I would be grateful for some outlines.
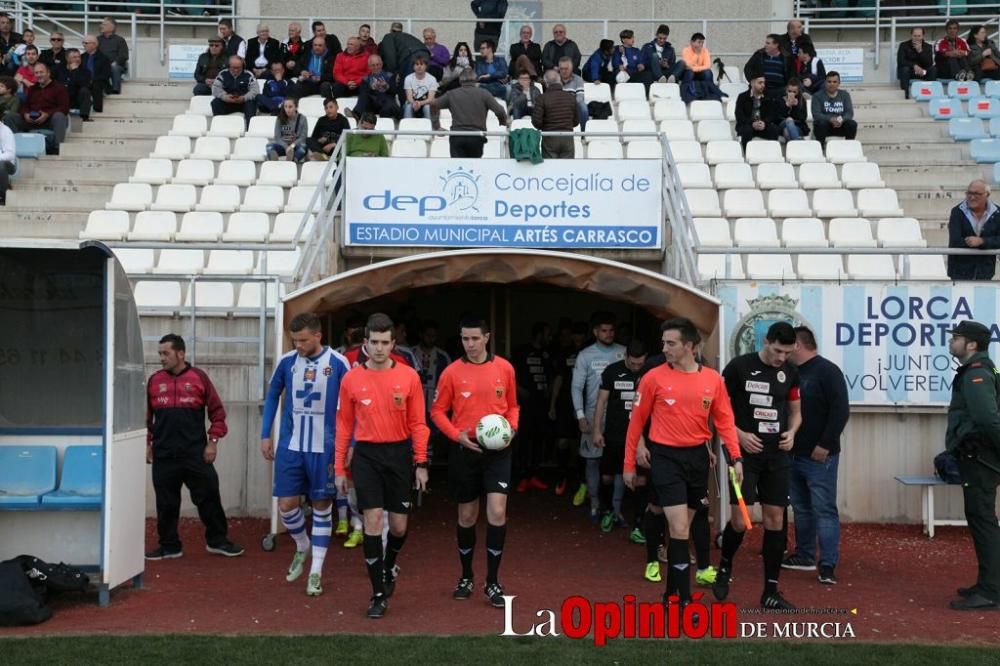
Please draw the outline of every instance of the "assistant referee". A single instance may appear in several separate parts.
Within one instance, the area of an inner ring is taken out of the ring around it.
[[[651,420],[649,443],[652,493],[663,508],[669,525],[668,568],[664,603],[675,593],[683,606],[691,601],[690,560],[688,550],[689,528],[693,515],[707,494],[709,467],[709,452],[705,442],[712,438],[711,419],[730,455],[738,479],[742,480],[743,473],[733,412],[723,380],[719,373],[698,363],[694,353],[702,338],[692,322],[685,318],[674,318],[661,325],[663,347],[666,363],[647,372],[640,381],[627,431],[623,479],[630,488],[635,484],[636,448],[647,422]]]

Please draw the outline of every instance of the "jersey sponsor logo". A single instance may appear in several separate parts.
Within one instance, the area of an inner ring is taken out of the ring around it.
[[[498,399],[502,399],[504,396],[504,387],[499,385],[495,387],[495,394]]]
[[[764,382],[748,380],[745,384],[745,390],[749,393],[769,393],[770,389],[770,385],[769,382]]]
[[[155,397],[155,402],[159,404],[165,405],[169,402],[169,398],[166,396],[160,396],[156,398]]]
[[[163,383],[159,384],[159,391],[162,393],[166,393],[168,390],[168,386],[166,383]]]
[[[411,504],[411,502],[409,501],[403,501],[400,503],[402,507],[406,508],[410,508]]]
[[[527,368],[531,374],[540,374],[544,373],[544,367],[536,365],[532,365]]]
[[[669,398],[664,400],[664,401],[668,406],[672,406],[676,403],[676,399]]]
[[[749,404],[759,406],[770,407],[773,403],[773,397],[769,395],[755,394],[749,394]]]
[[[630,401],[625,401],[624,406],[625,411],[630,412],[632,411],[634,402]]]
[[[973,378],[971,379],[971,383],[981,383],[985,380],[981,377],[976,377],[978,378]]]
[[[328,366],[323,369],[323,375],[329,378],[332,374],[332,366]]]
[[[359,402],[361,402],[361,404],[367,407],[368,406],[372,403],[372,399],[363,399]]]
[[[463,398],[467,399],[471,397],[472,393],[473,392],[463,391],[465,392],[460,392],[460,394]]]
[[[635,395],[634,391],[623,391],[620,395],[620,399],[624,401],[628,401],[634,399]]]
[[[547,378],[545,374],[535,374],[531,377],[536,383],[543,384],[547,382]]]
[[[756,376],[762,373],[761,372],[760,370],[755,370],[750,372],[751,376]]]
[[[783,383],[786,381],[786,375],[784,371],[779,370],[776,375],[778,382]]]
[[[508,487],[508,483],[498,481],[498,485],[502,488],[505,489]]]
[[[758,432],[761,434],[779,434],[780,430],[780,424],[775,421],[762,421],[758,423]]]
[[[304,376],[304,381],[309,382],[314,382],[316,379],[316,367],[310,367],[305,369]]]
[[[634,381],[614,381],[614,389],[619,390],[634,390]]]
[[[711,408],[712,400],[712,398],[708,397],[703,397],[702,400],[702,408],[707,411]]]
[[[185,383],[183,387],[185,391],[189,392],[193,391],[193,387],[191,383]]]
[[[608,360],[598,359],[591,362],[591,369],[599,372],[604,370],[610,364]]]
[[[404,397],[403,393],[399,392],[395,392],[391,395],[393,395],[393,402],[396,408],[402,408],[404,403]]]
[[[778,411],[775,409],[766,409],[758,407],[754,409],[753,414],[754,418],[760,420],[769,420],[776,421],[778,418]]]

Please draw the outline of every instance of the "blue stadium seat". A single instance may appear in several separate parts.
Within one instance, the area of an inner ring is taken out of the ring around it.
[[[935,98],[930,100],[928,110],[930,116],[937,120],[947,120],[954,117],[967,117],[960,100],[946,97],[942,98]]]
[[[996,137],[1000,137],[1000,118],[990,118],[988,127],[990,135]]]
[[[917,101],[928,101],[933,98],[945,96],[945,91],[940,81],[912,81],[910,87],[910,98]]]
[[[1000,117],[1000,100],[995,99],[988,97],[978,97],[968,101],[968,114],[973,117],[987,119],[995,117]]]
[[[969,141],[974,139],[985,138],[989,135],[984,131],[982,120],[978,118],[951,118],[949,121],[949,133],[951,137],[957,141]]]
[[[996,183],[1000,183],[1000,162],[994,164],[993,173],[993,181]]]
[[[986,83],[983,94],[986,96],[991,97],[1000,98],[1000,81],[992,80],[988,80]]]
[[[970,151],[972,159],[979,163],[995,163],[1000,162],[1000,139],[989,138],[985,139],[980,138],[970,142]]]
[[[56,485],[57,454],[55,446],[36,446],[9,445],[0,447],[0,510],[39,508],[40,496],[55,489]]]
[[[948,97],[967,100],[981,95],[980,87],[978,83],[974,81],[950,81],[948,87]]]
[[[38,133],[15,133],[16,156],[20,158],[35,158],[45,154],[46,150],[45,137]]]
[[[102,502],[103,476],[103,446],[76,445],[67,447],[65,451],[59,488],[42,496],[41,501],[42,507],[48,509],[100,509]]]

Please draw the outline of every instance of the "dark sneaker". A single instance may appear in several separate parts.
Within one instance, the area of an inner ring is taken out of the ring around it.
[[[726,599],[729,593],[731,573],[728,569],[718,568],[715,581],[712,585],[712,590],[713,594],[718,601],[722,601]]]
[[[453,599],[458,600],[466,600],[471,597],[474,589],[474,583],[472,578],[461,578],[458,582],[453,593]]]
[[[400,572],[400,568],[398,565],[394,565],[390,570],[384,570],[383,581],[384,589],[386,598],[392,597],[396,581]]]
[[[818,582],[829,585],[834,585],[838,582],[834,572],[834,567],[827,565],[819,565]]]
[[[796,607],[786,600],[779,592],[767,593],[765,592],[762,596],[760,601],[761,607],[767,610],[792,610]]]
[[[978,592],[978,587],[975,583],[974,585],[967,587],[961,587],[956,590],[959,597],[966,598],[973,594]]]
[[[161,547],[145,553],[145,559],[155,561],[159,560],[180,558],[184,555],[182,550],[174,551],[166,550]]]
[[[217,546],[206,545],[206,550],[210,553],[221,555],[228,557],[237,557],[243,555],[245,551],[242,547],[236,545],[231,542],[227,542]]]
[[[380,619],[384,616],[387,609],[388,601],[386,595],[380,594],[376,594],[371,598],[369,607],[367,611],[367,617],[370,619]]]
[[[966,597],[962,599],[950,602],[950,606],[953,610],[962,611],[991,611],[1000,610],[1000,605],[995,601],[985,597],[976,590]]]
[[[484,588],[484,593],[493,607],[498,608],[503,608],[505,605],[503,597],[504,593],[502,586],[498,583],[489,583]]]
[[[783,560],[781,566],[784,569],[807,571],[812,571],[816,570],[816,562],[812,559],[797,555],[790,555]]]

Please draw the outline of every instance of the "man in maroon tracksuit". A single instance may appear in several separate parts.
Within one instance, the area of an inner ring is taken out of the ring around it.
[[[183,555],[182,546],[177,530],[181,501],[181,485],[186,485],[206,530],[206,549],[211,553],[232,557],[242,555],[244,550],[227,539],[227,519],[221,503],[218,477],[213,465],[217,455],[218,440],[227,434],[226,414],[219,395],[206,373],[185,361],[185,344],[182,337],[169,333],[160,340],[158,353],[163,369],[150,376],[147,387],[147,463],[151,463],[157,510],[159,547],[146,553],[146,559],[155,560],[177,558]],[[206,433],[205,427],[206,411],[211,425]]]

